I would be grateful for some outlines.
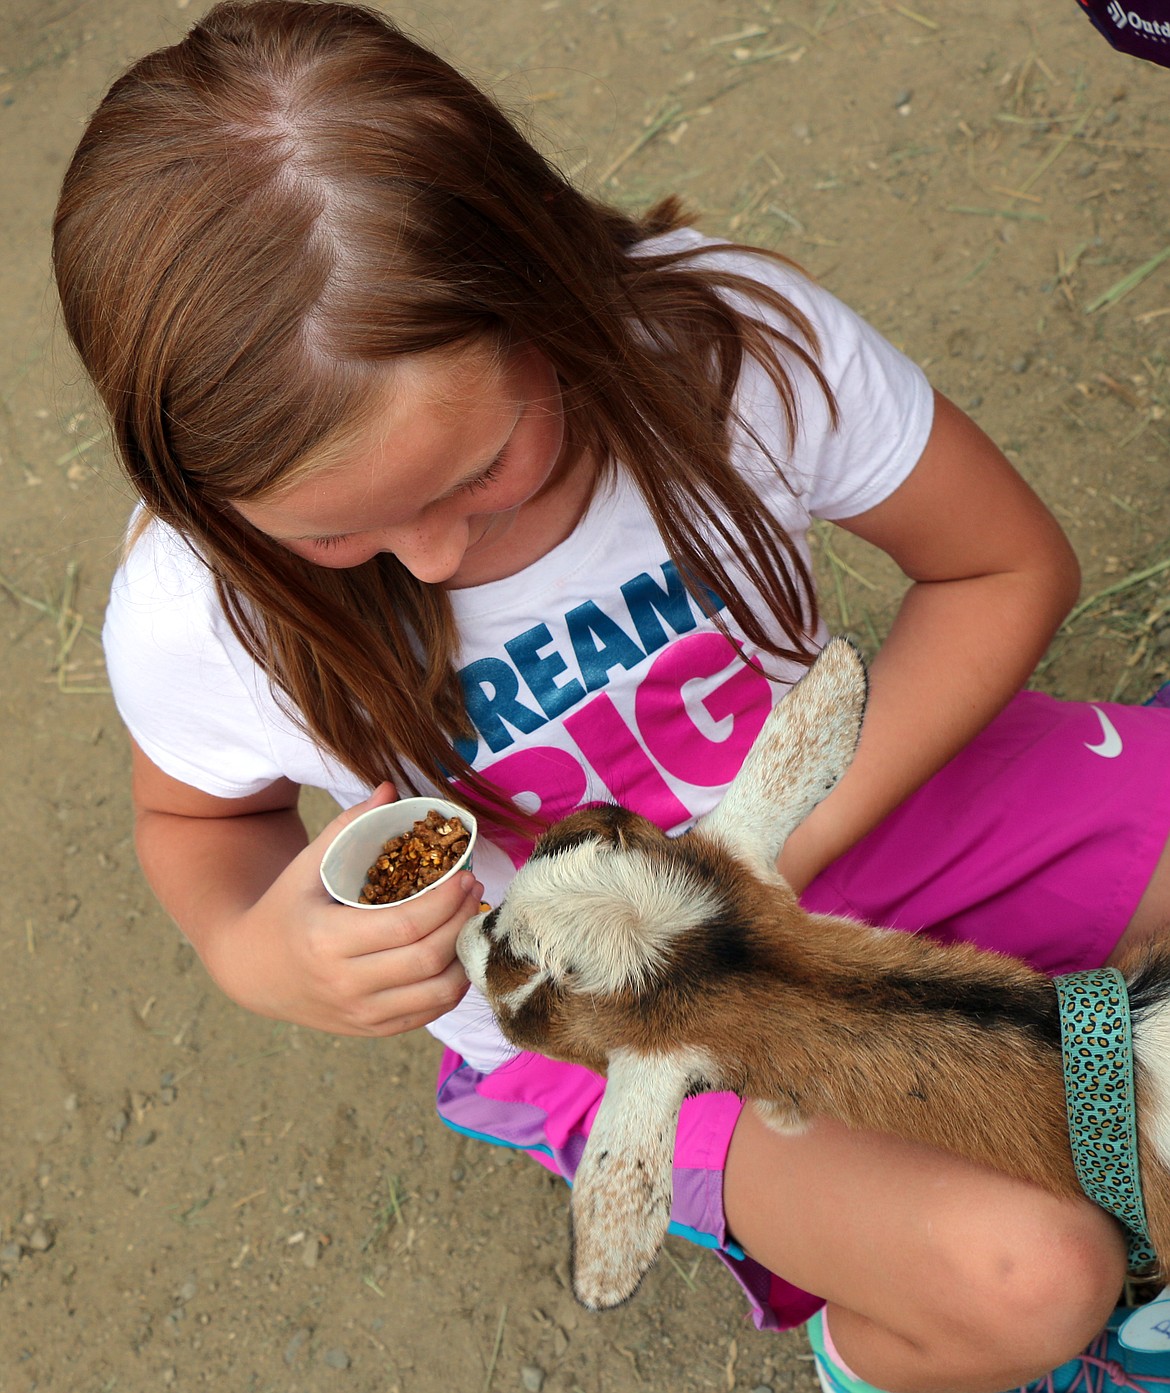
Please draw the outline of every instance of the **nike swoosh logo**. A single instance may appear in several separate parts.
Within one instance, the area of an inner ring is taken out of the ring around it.
[[[1104,758],[1114,758],[1120,755],[1123,749],[1123,741],[1118,731],[1108,716],[1097,705],[1091,706],[1100,721],[1103,735],[1103,739],[1097,745],[1085,741],[1085,748],[1097,755]]]

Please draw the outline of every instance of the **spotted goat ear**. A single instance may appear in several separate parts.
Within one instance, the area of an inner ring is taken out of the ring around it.
[[[601,1310],[620,1305],[631,1298],[658,1255],[668,1227],[673,1193],[673,1153],[679,1112],[693,1071],[671,1054],[639,1054],[622,1050],[610,1055],[605,1091],[574,1179],[571,1206],[573,1245],[572,1276],[575,1297],[589,1309]]]
[[[854,756],[868,695],[866,668],[860,653],[847,639],[831,638],[808,671],[772,709],[741,768],[717,807],[698,821],[695,828],[715,838],[756,871],[774,880],[778,855],[791,832],[840,780]]]

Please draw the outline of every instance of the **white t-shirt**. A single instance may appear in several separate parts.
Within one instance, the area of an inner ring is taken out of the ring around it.
[[[773,702],[801,671],[767,658],[760,660],[779,685],[747,667],[686,594],[637,489],[620,468],[567,539],[519,574],[450,594],[463,644],[458,664],[478,742],[465,750],[473,765],[527,808],[557,817],[598,798],[619,801],[677,832],[717,803]],[[139,746],[166,774],[216,796],[238,799],[280,778],[325,789],[345,808],[371,792],[358,777],[321,752],[288,713],[230,630],[205,565],[174,531],[156,522],[138,540],[116,575],[103,629],[106,657],[118,710]],[[798,394],[801,428],[796,447],[788,451],[775,392],[763,371],[749,363],[739,386],[738,409],[783,466],[785,485],[748,439],[737,442],[736,461],[757,486],[765,505],[806,556],[810,519],[853,517],[886,499],[910,473],[923,450],[932,422],[932,393],[921,371],[849,309],[794,270],[760,258],[714,251],[719,262],[775,286],[811,320],[821,341],[821,365],[837,401],[841,425],[833,432],[822,391],[799,362],[788,365]],[[431,1031],[479,1068],[492,1068],[511,1053],[474,990],[455,1010],[432,1024]],[[482,826],[474,866],[490,901],[497,904],[525,850]],[[703,243],[687,229],[655,242],[655,250]]]

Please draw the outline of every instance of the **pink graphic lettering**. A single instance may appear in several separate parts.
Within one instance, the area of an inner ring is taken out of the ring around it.
[[[772,704],[772,685],[762,673],[742,663],[728,639],[719,633],[695,634],[678,640],[657,657],[635,695],[635,714],[639,733],[648,750],[669,773],[696,786],[714,787],[729,783],[740,768],[748,750],[763,725]],[[697,725],[684,700],[683,686],[695,678],[712,677],[730,668],[730,675],[703,698],[701,704],[716,723],[730,719],[730,729],[722,739],[712,739]]]
[[[690,818],[690,812],[675,795],[626,723],[608,695],[600,694],[564,720],[564,725],[614,799],[626,807],[669,829]]]
[[[585,771],[571,753],[552,747],[535,747],[507,755],[483,771],[484,775],[519,806],[551,823],[565,816],[585,801],[587,786]],[[481,823],[484,835],[504,850],[517,868],[527,860],[532,850],[533,840],[485,820]]]

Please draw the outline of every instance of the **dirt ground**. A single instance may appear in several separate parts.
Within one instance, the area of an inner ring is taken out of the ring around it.
[[[195,0],[1,0],[0,17],[3,284],[0,288],[0,613],[4,637],[0,1074],[0,1391],[103,1393],[174,1389],[460,1393],[813,1389],[804,1337],[756,1333],[722,1267],[675,1239],[631,1306],[601,1318],[577,1309],[566,1287],[566,1191],[533,1164],[450,1134],[432,1116],[437,1045],[427,1036],[380,1043],[336,1039],[250,1017],[220,996],[140,879],[132,850],[125,739],[104,683],[97,630],[128,504],[92,403],[60,333],[48,270],[47,232],[58,182],[85,115],[127,60],[178,35],[202,8]],[[711,232],[769,243],[797,258],[901,345],[1004,446],[1069,528],[1085,567],[1085,605],[1058,639],[1035,680],[1060,695],[1143,699],[1164,677],[1170,652],[1168,517],[1170,268],[1170,244],[1170,73],[1113,53],[1067,0],[491,0],[408,1],[395,16],[497,90],[575,177],[630,205],[677,189]],[[818,555],[831,621],[871,645],[887,622],[897,579],[871,553],[825,536]]]

